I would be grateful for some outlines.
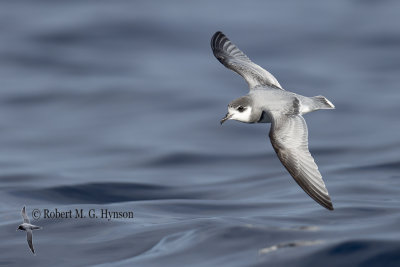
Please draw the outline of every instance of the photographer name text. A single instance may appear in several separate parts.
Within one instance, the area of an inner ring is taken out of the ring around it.
[[[134,215],[133,211],[114,211],[107,209],[102,208],[100,209],[77,209],[61,210],[56,208],[54,209],[46,209],[46,208],[42,210],[36,209],[32,210],[32,217],[36,220],[41,218],[46,219],[86,219],[84,218],[93,219],[105,219],[109,221],[115,219],[133,219]]]

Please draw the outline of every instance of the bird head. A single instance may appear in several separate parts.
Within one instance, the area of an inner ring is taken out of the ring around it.
[[[228,112],[224,118],[220,121],[221,125],[226,121],[229,120],[235,120],[243,122],[252,122],[252,101],[250,97],[248,96],[244,96],[232,101],[228,106]]]

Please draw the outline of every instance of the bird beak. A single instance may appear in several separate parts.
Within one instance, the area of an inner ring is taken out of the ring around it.
[[[232,116],[232,114],[228,113],[227,113],[224,118],[220,121],[221,125],[227,120],[231,118]]]

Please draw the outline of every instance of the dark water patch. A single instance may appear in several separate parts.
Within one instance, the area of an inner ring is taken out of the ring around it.
[[[375,170],[379,169],[384,170],[400,170],[400,161],[398,162],[388,162],[379,164],[375,164],[363,167],[364,170]]]
[[[78,97],[72,93],[68,93],[61,89],[55,89],[54,91],[50,91],[38,93],[34,93],[21,95],[16,95],[3,98],[1,102],[6,105],[14,106],[18,106],[20,105],[24,106],[37,105],[42,105],[48,103],[61,102],[68,101],[72,98]]]
[[[30,181],[43,179],[43,177],[38,175],[35,175],[28,173],[24,174],[6,174],[0,175],[0,183],[21,183]]]
[[[382,34],[377,34],[373,36],[365,38],[359,39],[361,40],[359,41],[363,43],[363,45],[368,45],[381,49],[398,48],[400,45],[400,37],[396,35],[381,33]]]
[[[185,110],[190,110],[190,112],[196,112],[200,111],[204,112],[205,109],[217,106],[217,101],[211,100],[200,100],[190,99],[190,101],[187,100],[189,99],[182,99],[182,102],[178,105],[167,105],[165,109],[169,111],[181,113]],[[216,123],[220,123],[217,121],[216,119]]]
[[[93,22],[87,21],[79,29],[75,28],[65,28],[47,32],[36,34],[32,39],[39,43],[46,44],[53,44],[66,46],[75,45],[79,45],[87,43],[94,43],[98,44],[99,41],[122,40],[125,42],[130,41],[142,42],[144,40],[153,41],[165,39],[168,40],[174,39],[165,30],[161,24],[153,23],[149,20],[145,21],[141,21],[134,18],[120,18],[116,17],[106,19],[103,21],[97,21]],[[141,24],[146,22],[146,28]]]
[[[127,70],[117,65],[103,65],[98,62],[94,62],[89,60],[85,60],[81,58],[65,57],[49,53],[44,54],[20,52],[18,53],[9,53],[5,55],[1,55],[0,59],[11,65],[18,65],[23,68],[35,68],[36,70],[49,71],[53,73],[58,73],[74,75],[104,74],[110,75],[111,74],[119,74]]]
[[[161,167],[183,165],[193,164],[216,163],[216,160],[221,158],[221,157],[213,155],[202,155],[190,153],[180,152],[172,154],[171,154],[157,158],[157,159],[149,161],[145,165],[153,167]]]
[[[157,202],[155,207],[153,203],[148,205],[154,209],[158,209],[163,212],[167,212],[171,214],[183,214],[201,216],[209,215],[216,216],[223,214],[232,216],[236,214],[240,214],[244,216],[246,214],[250,214],[255,211],[258,210],[279,209],[280,205],[274,202],[268,203],[247,203],[245,204],[237,202],[227,203],[226,201],[216,200],[185,200],[179,201],[175,200],[171,200],[167,203],[163,203]]]
[[[375,163],[374,163],[367,165],[358,166],[346,168],[341,171],[344,171],[358,172],[361,171],[374,171],[393,170],[400,170],[400,162],[396,161],[391,162]]]
[[[383,266],[400,266],[400,242],[396,241],[361,240],[355,240],[353,241],[346,241],[323,249],[301,260],[301,266],[337,266],[341,265],[346,266],[378,267]]]
[[[283,175],[286,177],[286,172],[285,174],[282,170],[277,172],[259,175],[252,175],[254,176],[246,175],[246,176],[235,179],[231,179],[227,181],[217,182],[212,185],[219,186],[231,186],[243,184],[251,184],[266,183],[270,183],[272,184],[276,182],[279,183],[279,182]]]
[[[66,203],[70,204],[75,203],[89,203],[98,204],[135,201],[169,199],[191,199],[200,197],[201,194],[181,188],[177,188],[157,185],[130,183],[111,183],[93,183],[65,186],[58,186],[49,188],[24,191],[12,192],[15,194],[22,194],[28,197],[38,199],[51,199],[59,203]]]
[[[99,50],[103,50],[111,47],[120,49],[113,52],[116,53],[134,48],[143,50],[149,47],[153,47],[157,45],[171,49],[187,50],[199,45],[196,41],[184,38],[184,35],[174,29],[167,24],[160,24],[148,19],[140,19],[133,17],[121,17],[116,16],[112,17],[108,17],[103,20],[86,21],[82,21],[82,25],[78,28],[74,27],[66,28],[57,28],[53,30],[36,34],[30,38],[37,44],[49,47],[84,47]]]
[[[190,152],[175,152],[177,153],[172,153],[147,162],[146,161],[145,166],[158,167],[173,167],[183,165],[190,165],[197,164],[195,165],[204,164],[218,164],[222,162],[228,162],[232,163],[236,162],[255,161],[265,160],[269,155],[271,158],[271,155],[260,154],[242,155],[236,155],[232,154],[228,155],[220,154],[198,154]]]
[[[371,246],[371,244],[367,242],[363,241],[349,241],[351,242],[346,242],[332,248],[329,252],[329,254],[333,255],[338,254],[344,255],[353,253],[367,249]]]
[[[143,101],[147,101],[156,97],[153,91],[148,92],[138,91],[133,89],[129,90],[118,87],[98,89],[94,91],[88,90],[71,91],[65,87],[56,86],[58,87],[49,90],[38,92],[28,92],[24,94],[17,94],[8,96],[1,99],[0,100],[3,104],[14,107],[23,106],[23,107],[30,106],[40,106],[46,104],[62,104],[82,105],[83,108],[88,108],[92,105],[96,105],[107,104],[111,106],[117,106],[128,102],[132,104],[136,103],[140,100]],[[163,97],[171,94],[160,92],[157,97]]]

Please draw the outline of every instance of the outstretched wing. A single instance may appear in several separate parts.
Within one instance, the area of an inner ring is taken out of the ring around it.
[[[30,248],[33,254],[35,254],[35,253],[32,240],[32,230],[28,229],[26,230],[27,234],[27,241]]]
[[[213,36],[211,40],[211,46],[215,57],[226,67],[234,71],[240,75],[245,79],[249,86],[250,90],[258,86],[269,86],[274,88],[283,90],[281,86],[275,77],[270,73],[258,65],[254,63],[240,50],[225,36],[222,32],[218,31]]]
[[[330,210],[333,210],[333,206],[329,195],[321,175],[315,162],[308,149],[308,132],[306,123],[304,119],[301,115],[272,115],[273,119],[269,135],[273,146],[281,162],[299,185],[308,195],[321,205]]]
[[[30,223],[30,221],[26,213],[26,210],[25,205],[22,209],[21,214],[23,218],[24,223]]]

